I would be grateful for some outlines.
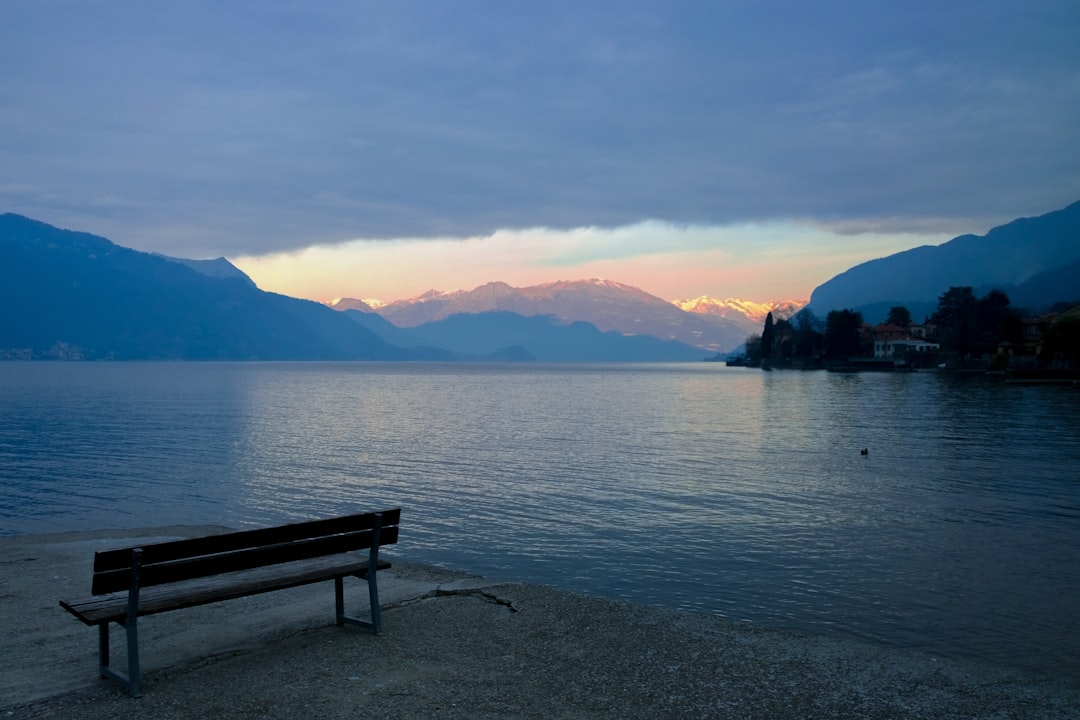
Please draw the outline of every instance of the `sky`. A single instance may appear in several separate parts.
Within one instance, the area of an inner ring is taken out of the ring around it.
[[[227,257],[267,290],[322,300],[338,297],[395,299],[501,281],[519,286],[600,276],[632,285],[665,298],[734,297],[756,301],[807,298],[813,288],[859,262],[1064,207],[1080,198],[1080,7],[1075,0],[888,1],[788,0],[472,2],[252,1],[5,0],[0,6],[0,210],[107,237],[123,246],[188,258]]]

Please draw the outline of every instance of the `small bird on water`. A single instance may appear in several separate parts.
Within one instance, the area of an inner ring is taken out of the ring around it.
[[[865,448],[861,450],[861,455],[866,456],[868,455],[868,450],[869,449]]]

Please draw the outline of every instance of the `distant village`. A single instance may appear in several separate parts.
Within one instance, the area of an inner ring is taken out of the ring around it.
[[[762,332],[747,338],[745,355],[728,359],[727,364],[766,368],[826,369],[836,371],[932,369],[999,373],[1018,378],[1080,380],[1080,302],[1060,302],[1039,315],[1012,306],[1006,294],[996,289],[978,298],[970,287],[953,287],[941,295],[935,312],[918,324],[904,306],[892,306],[884,323],[874,325],[864,322],[861,313],[849,309],[829,312],[823,322],[806,308],[789,319],[774,320],[771,313],[766,318]]]

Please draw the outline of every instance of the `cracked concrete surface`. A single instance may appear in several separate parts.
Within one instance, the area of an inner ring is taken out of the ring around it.
[[[439,584],[431,591],[417,597],[394,604],[389,607],[399,607],[434,598],[456,597],[463,596],[476,596],[494,604],[505,606],[511,612],[518,612],[511,601],[483,589],[484,586],[472,587],[460,587],[458,581],[449,585]],[[484,581],[489,585],[490,581]]]
[[[89,595],[94,551],[201,535],[224,529],[198,526],[95,533],[67,533],[41,536],[0,538],[0,617],[10,619],[0,626],[1,647],[9,661],[14,660],[14,672],[0,673],[0,707],[29,703],[64,692],[96,685],[97,628],[86,626],[57,605],[59,600]],[[140,620],[140,660],[145,674],[239,653],[273,640],[334,623],[333,583],[327,582],[146,617]],[[397,567],[379,576],[382,609],[387,610],[440,593],[473,593],[496,583],[480,577],[394,561]],[[368,615],[367,585],[360,580],[346,579],[346,612],[364,617]],[[114,664],[124,667],[124,631],[114,628],[112,647]]]
[[[297,718],[353,718],[374,713],[395,718],[891,718],[1074,718],[1080,716],[1080,686],[1058,680],[1033,678],[1005,669],[947,662],[920,654],[732,624],[717,618],[625,604],[532,585],[502,583],[458,572],[403,563],[391,555],[395,567],[380,577],[385,632],[379,637],[358,629],[334,627],[332,582],[153,616],[141,624],[145,697],[135,700],[95,677],[96,630],[84,626],[56,605],[60,597],[86,593],[94,548],[129,545],[132,537],[163,538],[201,533],[199,528],[168,528],[120,533],[85,533],[0,539],[0,609],[5,619],[0,635],[9,670],[0,677],[0,716],[19,718]],[[347,610],[366,613],[366,587],[358,581],[347,590]]]

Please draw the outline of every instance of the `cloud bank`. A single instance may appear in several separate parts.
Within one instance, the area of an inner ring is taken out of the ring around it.
[[[653,221],[699,226],[809,219],[838,226],[888,223],[935,232],[987,228],[996,222],[1058,208],[1080,197],[1080,42],[1080,6],[1073,2],[991,0],[941,3],[773,2],[600,2],[496,3],[378,2],[154,3],[14,0],[0,9],[0,208],[103,233],[125,243],[178,255],[252,255],[357,239],[474,237],[517,228],[618,228]]]

